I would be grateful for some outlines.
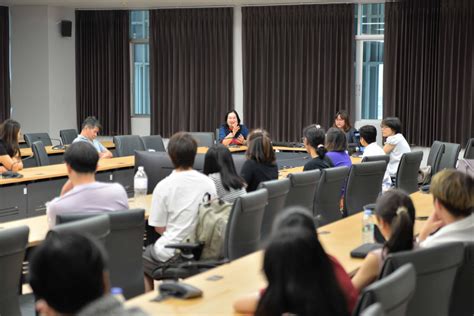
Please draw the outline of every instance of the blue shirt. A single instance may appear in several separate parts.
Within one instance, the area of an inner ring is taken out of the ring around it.
[[[228,134],[232,132],[226,123],[225,123],[221,125],[219,131],[219,142],[221,143],[223,140]],[[234,135],[234,139],[237,139],[241,134],[246,140],[249,132],[248,129],[244,124],[239,124],[240,128],[238,132]]]
[[[95,139],[92,141],[86,137],[81,135],[77,135],[79,136],[75,139],[74,139],[73,143],[78,142],[85,142],[89,143],[95,147],[98,153],[106,152],[107,150],[103,144],[101,143],[96,139]]]

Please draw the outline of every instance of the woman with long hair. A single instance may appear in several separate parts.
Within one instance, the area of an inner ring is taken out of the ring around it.
[[[247,127],[243,124],[241,124],[240,118],[238,114],[235,110],[230,110],[232,111],[227,112],[225,116],[225,123],[222,124],[219,129],[219,142],[226,146],[231,145],[245,145],[247,138],[249,132]]]
[[[331,160],[334,166],[337,167],[341,166],[345,166],[349,168],[352,166],[352,162],[347,152],[347,141],[344,133],[341,129],[332,127],[327,132],[325,142],[325,148],[328,150],[327,155]]]
[[[304,171],[309,170],[320,169],[318,170],[333,167],[332,161],[326,156],[327,151],[324,147],[325,137],[325,131],[321,128],[314,124],[306,127],[303,131],[303,143],[305,147],[307,152],[311,155],[312,159],[306,163],[304,167]]]
[[[244,180],[237,174],[232,156],[228,148],[221,144],[216,144],[209,148],[205,156],[203,173],[208,176],[214,181],[216,188],[218,197],[227,202],[233,203],[236,198],[246,193]]]
[[[336,113],[336,114],[334,118],[334,122],[333,127],[341,129],[345,134],[346,138],[348,144],[357,144],[358,142],[356,135],[357,130],[351,125],[349,115],[346,110],[341,110]]]
[[[414,241],[413,236],[414,232],[415,210],[413,203],[409,195],[400,190],[393,189],[388,191],[377,199],[375,210],[375,215],[377,226],[384,237],[386,241],[382,249],[378,249],[371,252],[367,255],[352,281],[355,287],[360,290],[376,280],[383,266],[384,261],[387,255],[391,253],[413,249],[414,245]]]
[[[10,119],[6,119],[0,127],[0,172],[11,171],[15,172],[24,168],[22,163],[20,149],[18,141],[20,133],[21,126],[17,121]]]

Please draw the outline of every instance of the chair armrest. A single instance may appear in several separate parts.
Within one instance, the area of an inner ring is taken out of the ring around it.
[[[230,262],[230,260],[228,259],[221,259],[223,260],[209,261],[211,260],[205,261],[187,261],[179,264],[177,268],[196,268],[200,269],[201,268],[208,269],[216,267]]]
[[[194,250],[198,249],[204,245],[201,243],[178,243],[176,244],[171,244],[165,245],[165,249],[166,248],[178,249],[184,252],[190,252]]]

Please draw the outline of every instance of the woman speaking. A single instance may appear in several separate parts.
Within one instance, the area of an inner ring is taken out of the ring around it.
[[[219,142],[226,146],[231,145],[245,145],[248,134],[248,129],[244,124],[240,124],[240,119],[238,113],[234,110],[230,110],[225,116],[225,123],[220,126],[219,133]]]

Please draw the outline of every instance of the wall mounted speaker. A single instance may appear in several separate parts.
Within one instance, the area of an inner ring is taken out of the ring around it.
[[[62,20],[60,24],[60,28],[62,37],[71,37],[72,35],[72,21],[66,20]]]

